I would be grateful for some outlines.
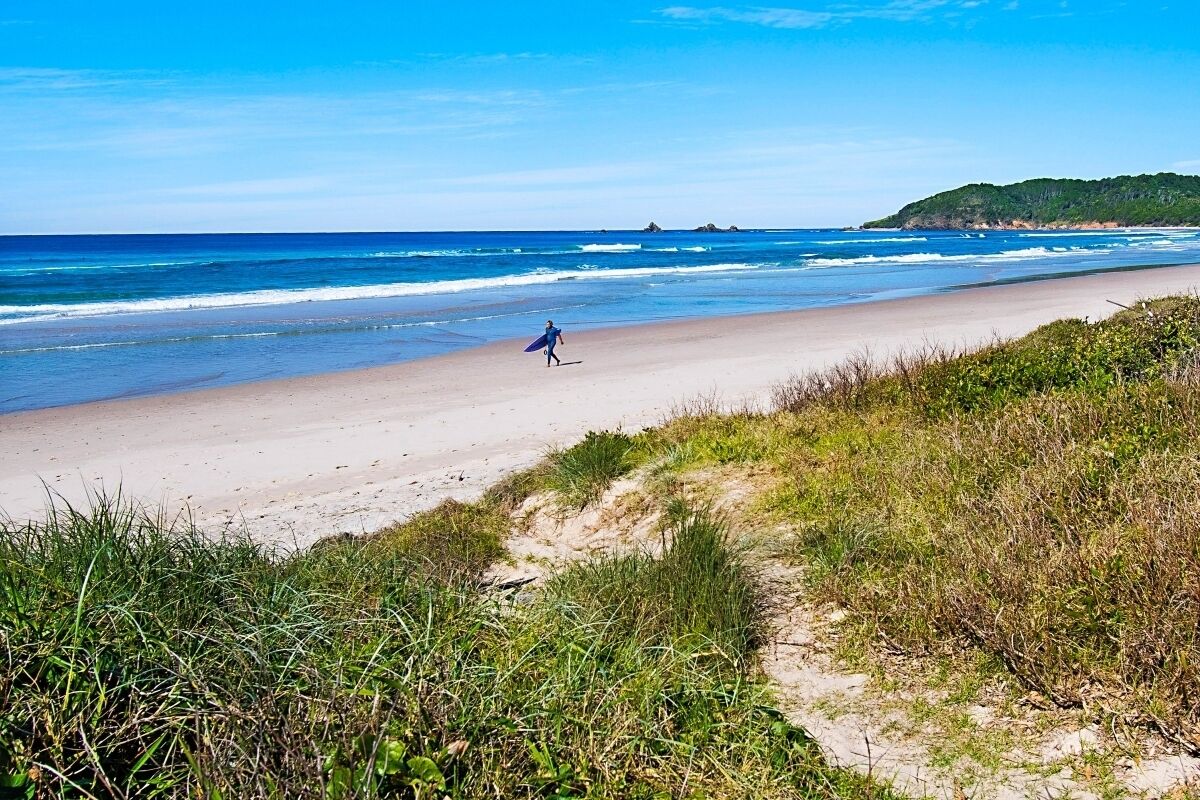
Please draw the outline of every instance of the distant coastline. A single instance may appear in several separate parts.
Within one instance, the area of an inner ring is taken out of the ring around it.
[[[1114,221],[1103,221],[1072,222],[1058,221],[1047,223],[1036,223],[1019,219],[991,223],[975,223],[951,226],[910,227],[906,226],[885,226],[868,223],[858,227],[851,227],[842,229],[848,231],[902,231],[911,232],[966,231],[1048,231],[1096,231],[1130,229],[1143,229],[1147,230],[1166,229],[1190,230],[1200,228],[1200,224],[1163,226],[1147,224],[1124,224]]]
[[[894,215],[862,224],[864,229],[937,230],[1094,230],[1145,227],[1200,227],[1200,177],[1161,173],[1156,175],[1123,176],[1092,181],[1071,179],[1037,179],[1001,186],[983,183],[968,185],[908,204]]]

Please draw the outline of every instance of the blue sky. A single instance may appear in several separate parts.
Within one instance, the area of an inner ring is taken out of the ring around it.
[[[1169,170],[1200,174],[1200,2],[1095,0],[814,0],[781,5],[528,2],[306,2],[63,2],[0,0],[0,233],[298,230],[561,229],[575,228],[690,227],[706,222],[766,227],[848,225],[889,213],[908,201],[971,181],[1008,182],[1040,175],[1090,177]]]

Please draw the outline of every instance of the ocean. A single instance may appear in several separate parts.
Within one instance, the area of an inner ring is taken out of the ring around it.
[[[0,236],[0,413],[360,368],[426,357],[505,338],[534,339],[549,318],[566,331],[677,319],[808,308],[932,293],[963,287],[1117,269],[1200,262],[1200,230],[1121,229],[1100,231],[922,232],[814,230],[760,230],[735,233],[534,232]],[[515,347],[513,369],[539,366]]]

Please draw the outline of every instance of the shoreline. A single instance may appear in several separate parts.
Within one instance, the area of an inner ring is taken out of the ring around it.
[[[1099,272],[801,310],[683,320],[565,332],[564,367],[545,369],[538,354],[522,354],[517,341],[505,340],[448,354],[383,366],[151,396],[16,412],[0,416],[0,447],[7,455],[0,469],[0,511],[17,520],[41,516],[49,489],[78,504],[93,490],[117,491],[170,513],[187,508],[204,529],[243,528],[258,540],[287,547],[304,546],[331,533],[371,531],[449,498],[470,499],[507,473],[534,464],[549,447],[572,443],[588,430],[621,427],[631,431],[661,420],[675,405],[701,395],[718,395],[725,405],[762,404],[773,385],[792,373],[822,367],[864,347],[881,354],[925,341],[970,347],[995,336],[1012,337],[1060,317],[1104,317],[1118,309],[1109,304],[1200,288],[1200,264]]]
[[[736,313],[719,313],[703,316],[683,315],[637,320],[622,319],[588,321],[585,327],[571,329],[586,332],[618,328],[640,327],[681,322],[728,319],[817,310],[932,296],[972,289],[1050,281],[1072,277],[1153,270],[1190,265],[1168,263],[1164,264],[1129,264],[1050,272],[1043,272],[956,284],[910,289],[894,289],[804,308]],[[460,349],[432,355],[416,355],[394,361],[287,375],[280,377],[245,379],[211,385],[182,382],[169,388],[142,391],[132,390],[119,395],[89,400],[13,410],[0,409],[0,422],[15,415],[62,409],[76,409],[137,400],[147,400],[197,392],[206,392],[294,380],[310,380],[324,376],[394,367],[439,358],[492,345],[516,343],[519,339],[506,337],[469,345]]]

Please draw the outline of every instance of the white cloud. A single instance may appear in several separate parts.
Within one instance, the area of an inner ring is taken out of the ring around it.
[[[672,6],[659,10],[660,16],[677,23],[708,24],[722,22],[736,22],[783,29],[809,29],[866,19],[905,22],[927,20],[938,13],[952,14],[985,6],[988,0],[890,0],[886,3],[870,5],[830,5],[820,10],[803,9],[787,7],[761,7],[757,6],[737,7],[716,6],[712,7]]]
[[[98,70],[23,67],[0,67],[0,91],[43,92],[140,86],[162,85],[170,82],[165,76],[138,72],[111,72]]]
[[[1185,160],[1176,162],[1172,164],[1172,170],[1185,171],[1196,170],[1200,171],[1200,159],[1196,159],[1192,160]]]
[[[821,27],[834,21],[834,15],[828,12],[814,12],[796,9],[782,8],[758,8],[741,10],[722,7],[700,8],[684,6],[675,6],[662,9],[659,14],[675,21],[704,23],[722,21],[742,22],[777,28],[791,28],[795,29]]]
[[[923,139],[867,129],[811,127],[768,128],[717,134],[693,133],[668,151],[650,157],[582,159],[579,153],[547,153],[534,168],[489,171],[479,165],[385,161],[383,150],[366,166],[360,154],[340,164],[309,164],[307,158],[290,157],[279,163],[253,163],[253,179],[217,170],[213,181],[141,178],[116,182],[100,175],[93,180],[40,192],[5,210],[0,202],[0,229],[45,232],[69,230],[109,231],[551,229],[640,227],[651,219],[669,227],[690,227],[706,222],[773,227],[849,224],[880,216],[971,174],[972,148],[952,139]]]

